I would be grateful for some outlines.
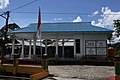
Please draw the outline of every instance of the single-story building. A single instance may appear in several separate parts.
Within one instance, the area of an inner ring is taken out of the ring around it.
[[[52,58],[75,58],[79,59],[84,56],[91,56],[89,55],[96,56],[107,56],[107,36],[111,34],[113,31],[108,29],[91,25],[91,23],[89,22],[80,22],[76,23],[70,22],[65,22],[63,23],[42,23],[41,26],[41,40],[37,39],[36,35],[37,33],[37,23],[32,23],[30,24],[26,27],[18,29],[19,30],[10,31],[9,34],[10,35],[13,37],[12,54],[14,54],[14,43],[15,39],[23,41],[22,42],[21,52],[20,54],[23,59],[25,55],[24,52],[24,41],[25,41],[29,42],[28,55],[31,59],[32,55],[40,55],[46,53]],[[40,49],[36,49],[36,44],[37,46],[37,48],[41,46],[41,47]],[[32,49],[31,51],[32,47],[33,45],[33,51]],[[38,51],[40,53],[37,53]],[[34,44],[32,45],[30,44]],[[42,46],[41,45],[42,43]],[[41,52],[40,50],[41,49]]]

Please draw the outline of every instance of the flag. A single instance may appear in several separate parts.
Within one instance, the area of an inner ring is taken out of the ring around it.
[[[37,38],[40,38],[41,36],[41,26],[40,28],[41,24],[41,17],[40,12],[40,8],[39,6],[38,16],[38,20],[37,33]]]

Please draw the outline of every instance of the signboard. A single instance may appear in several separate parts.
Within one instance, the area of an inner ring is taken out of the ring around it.
[[[106,41],[97,41],[97,47],[106,47]]]
[[[86,41],[86,47],[95,47],[95,41]]]
[[[86,44],[85,42],[86,48],[86,55],[106,55],[107,51],[106,50],[107,45],[106,40],[86,40]]]
[[[106,55],[106,48],[97,48],[97,55]]]
[[[86,54],[89,55],[96,55],[96,49],[94,48],[86,48]]]

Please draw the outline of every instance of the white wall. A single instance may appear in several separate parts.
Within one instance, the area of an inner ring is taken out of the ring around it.
[[[81,49],[81,53],[80,54],[76,54],[77,57],[84,56],[85,54],[85,41],[88,40],[107,40],[107,37],[108,33],[78,33],[80,34],[75,34],[75,39],[80,39],[81,45],[80,43]],[[107,44],[106,43],[106,45],[107,45]]]
[[[42,36],[42,38],[47,39],[55,38],[54,39],[57,37],[60,39],[65,38],[78,39],[80,39],[80,45],[81,47],[80,52],[81,50],[80,54],[76,54],[75,50],[74,53],[76,57],[80,57],[85,55],[85,41],[88,40],[107,40],[107,37],[108,33],[103,33],[99,32],[101,33],[94,32],[92,33],[51,33],[47,34],[49,33],[44,33]]]

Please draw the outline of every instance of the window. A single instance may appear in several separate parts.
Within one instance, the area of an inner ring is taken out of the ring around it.
[[[80,39],[76,39],[76,53],[80,53]]]

